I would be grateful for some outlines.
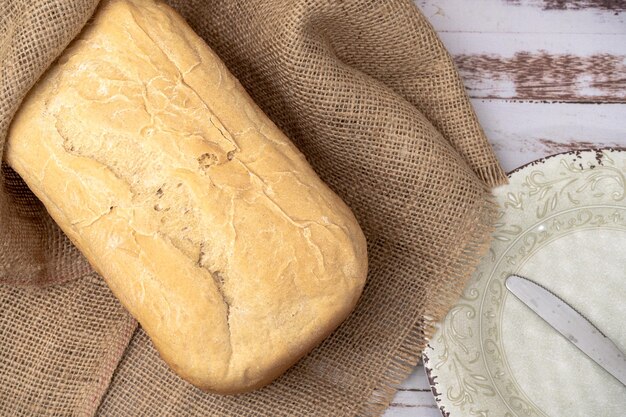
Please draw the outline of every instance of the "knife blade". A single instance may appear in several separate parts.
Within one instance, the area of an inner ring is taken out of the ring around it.
[[[508,290],[579,349],[619,381],[626,386],[626,355],[605,335],[599,329],[580,313],[559,297],[547,289],[532,281],[516,275],[511,275],[506,280],[505,284]]]

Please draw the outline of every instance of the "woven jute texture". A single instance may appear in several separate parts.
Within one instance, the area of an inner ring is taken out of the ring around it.
[[[427,21],[409,0],[173,0],[169,3],[183,15],[192,27],[214,48],[265,112],[290,136],[319,174],[353,209],[368,239],[370,272],[364,293],[354,313],[329,338],[272,385],[250,394],[226,397],[202,393],[173,374],[161,360],[146,335],[117,302],[104,283],[62,233],[14,171],[3,164],[0,185],[0,416],[185,416],[189,415],[268,416],[338,416],[382,414],[398,384],[412,370],[436,323],[452,305],[487,247],[495,212],[488,189],[506,180],[478,123],[452,61]],[[97,0],[0,0],[0,146],[4,143],[9,122],[29,89],[77,35],[97,8]]]

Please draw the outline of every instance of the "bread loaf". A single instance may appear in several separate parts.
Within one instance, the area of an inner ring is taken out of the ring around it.
[[[163,359],[182,377],[202,389],[219,393],[236,393],[258,388],[272,381],[324,339],[346,318],[356,304],[365,282],[367,263],[365,239],[351,211],[318,177],[298,150],[255,104],[215,54],[170,7],[149,0],[103,1],[92,21],[31,91],[12,122],[5,157],[45,206],[50,214],[106,281],[113,292],[147,332]]]

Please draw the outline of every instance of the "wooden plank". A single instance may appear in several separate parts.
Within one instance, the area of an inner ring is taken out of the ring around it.
[[[443,32],[439,35],[447,49],[453,56],[460,55],[492,54],[511,55],[520,51],[525,51],[533,53],[544,52],[551,54],[567,54],[585,56],[602,54],[619,55],[626,53],[626,33],[618,34],[563,34],[555,33],[551,34],[533,33],[489,33],[467,32]]]
[[[626,33],[626,0],[461,0],[414,0],[415,4],[424,12],[438,32],[463,32],[532,33],[567,33],[588,34],[592,33],[621,34]]]
[[[430,388],[424,369],[422,365],[418,365],[413,371],[409,377],[402,383],[400,389],[403,390],[417,390],[426,391],[430,392]]]
[[[473,104],[479,119],[504,169],[508,171],[539,158],[556,153],[577,149],[605,147],[626,147],[626,104],[587,104],[519,102],[500,100],[488,100],[472,99]]]
[[[434,398],[430,390],[426,391],[407,391],[403,390],[398,392],[393,401],[391,405],[392,406],[398,407],[402,406],[416,408],[422,407],[423,408],[430,408],[435,407],[435,403]]]
[[[387,410],[383,415],[383,417],[442,417],[440,412],[434,405],[431,407],[392,407]]]
[[[419,365],[414,370],[410,376],[403,382],[391,404],[390,407],[384,415],[386,417],[402,417],[406,416],[433,417],[440,417],[440,415],[433,397],[423,366]]]
[[[399,391],[390,407],[384,415],[385,417],[418,416],[435,416],[440,417],[440,413],[432,395],[430,391],[426,392],[412,391]]]
[[[609,102],[622,103],[626,102],[626,56],[617,56],[604,54],[585,57],[566,54],[551,55],[546,53],[533,54],[526,52],[519,52],[511,57],[488,55],[463,55],[454,57],[471,98],[507,98],[541,100],[556,100],[578,102]]]
[[[430,389],[424,369],[422,365],[418,365],[407,379],[401,385],[389,408],[384,415],[384,417],[402,417],[407,416],[418,417],[440,417],[440,415]]]
[[[572,10],[593,9],[597,9],[618,12],[626,10],[626,3],[618,0],[542,0],[544,1],[536,0],[526,1],[526,3],[539,5],[544,10]],[[524,2],[520,0],[507,0],[513,4],[521,4]]]
[[[626,35],[594,35],[532,34],[454,33],[450,32],[441,34],[442,41],[453,56],[471,98],[503,98],[523,100],[546,100],[580,102],[626,102]]]

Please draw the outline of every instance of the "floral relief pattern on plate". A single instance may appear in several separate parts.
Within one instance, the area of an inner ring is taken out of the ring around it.
[[[626,407],[626,389],[560,336],[507,292],[503,281],[512,273],[526,275],[562,295],[608,333],[621,348],[626,349],[626,334],[615,321],[616,314],[626,319],[626,308],[619,301],[626,297],[626,256],[612,250],[626,248],[626,152],[604,150],[576,152],[556,155],[521,168],[511,175],[509,184],[493,191],[501,209],[490,250],[475,273],[457,304],[452,308],[425,352],[425,363],[439,406],[451,417],[471,416],[490,417],[532,417],[592,415],[603,409],[603,416],[619,416]],[[602,279],[602,285],[590,285]]]

